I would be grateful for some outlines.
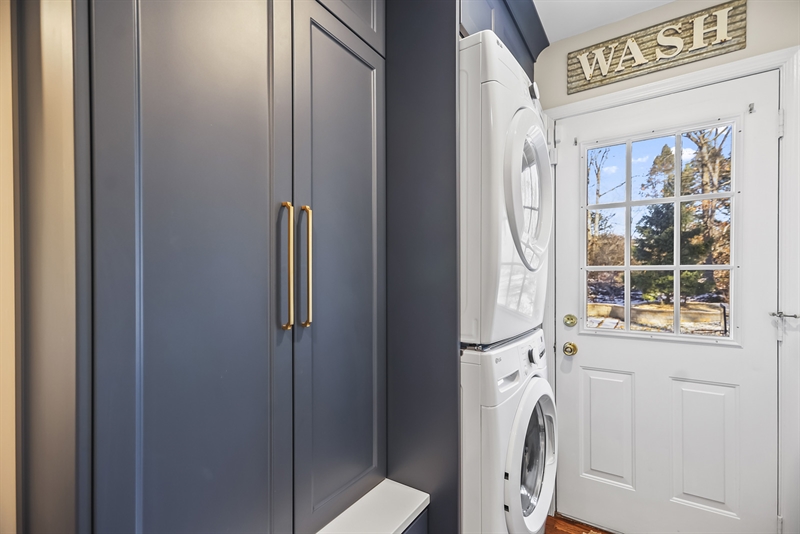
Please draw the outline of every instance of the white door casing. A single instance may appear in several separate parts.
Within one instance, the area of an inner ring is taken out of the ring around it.
[[[560,440],[557,508],[562,514],[622,532],[774,532],[776,528],[778,455],[777,328],[768,315],[778,305],[778,70],[560,120],[556,125],[559,139],[556,228],[556,377]],[[640,333],[601,333],[585,327],[583,252],[586,220],[581,201],[586,187],[585,156],[590,143],[638,138],[712,124],[733,124],[735,129],[733,166],[732,297],[732,339],[700,337],[694,340],[678,340],[675,336]],[[569,340],[580,347],[577,356],[567,358],[560,349]],[[579,317],[579,326],[569,328],[560,319],[569,312]]]

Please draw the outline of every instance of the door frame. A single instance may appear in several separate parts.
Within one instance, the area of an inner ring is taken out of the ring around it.
[[[36,61],[25,61],[41,47],[43,37],[37,26],[41,2],[10,2],[14,189],[15,311],[15,334],[16,526],[18,533],[35,529],[42,510],[48,511],[47,520],[76,532],[90,531],[92,526],[92,365],[93,329],[90,90],[90,8],[88,0],[70,0],[69,14],[51,22],[72,45],[68,54],[62,56],[63,77],[60,88],[69,87],[72,92],[69,102],[58,102],[68,129],[43,139],[30,116],[41,112],[41,101],[29,95],[29,86],[40,86],[42,82],[34,77]],[[38,156],[44,144],[70,154],[73,160],[63,166],[63,174],[55,178],[58,185],[72,194],[57,210],[47,210],[42,194],[34,194],[34,186],[46,179],[31,171],[29,163]],[[54,243],[60,244],[59,262],[44,270],[30,257],[33,251],[47,250]],[[55,303],[65,312],[47,321],[33,301],[31,287],[44,287],[38,301]],[[43,463],[63,465],[63,470],[49,472],[36,484],[30,475],[30,466]],[[62,351],[36,350],[30,343],[35,328],[39,340],[62,345]],[[46,429],[50,439],[45,446],[35,447],[31,436],[35,427]],[[45,224],[35,233],[29,224],[34,211],[43,209],[47,214]],[[56,429],[46,427],[45,413],[58,414],[64,424]],[[36,366],[40,369],[39,381],[31,378]],[[37,134],[38,144],[29,146],[30,139]],[[42,491],[49,485],[63,491]],[[59,372],[65,366],[75,370],[71,373]],[[62,343],[65,332],[71,337],[69,343]],[[72,229],[69,237],[64,237],[64,228]]]
[[[800,153],[785,148],[800,146],[800,47],[791,47],[672,78],[545,110],[548,120],[548,138],[557,150],[559,139],[558,120],[643,101],[774,70],[779,70],[780,109],[782,114],[782,135],[778,133],[779,147],[779,257],[778,261],[779,305],[786,313],[800,313],[800,279],[795,274],[800,271],[800,213],[796,208],[800,202]],[[778,532],[800,532],[800,472],[800,394],[800,320],[787,319],[785,323],[785,334],[782,342],[777,342],[778,364],[778,501],[776,511]],[[549,300],[544,321],[554,341],[553,352],[557,350],[555,343],[555,282],[551,279],[548,292],[554,297]],[[550,382],[557,391],[554,365],[550,372]],[[558,186],[557,157],[553,159],[556,190]],[[555,273],[554,265],[558,247],[553,247],[551,271]]]

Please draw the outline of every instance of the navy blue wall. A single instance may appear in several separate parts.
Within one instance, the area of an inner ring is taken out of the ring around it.
[[[458,0],[419,1],[387,0],[386,18],[387,160],[388,445],[388,477],[431,494],[428,525],[432,533],[457,533],[459,529],[459,309],[457,189],[457,78]]]
[[[532,81],[535,61],[541,51],[550,44],[547,38],[535,6],[532,0],[460,0],[460,21],[464,31],[469,34],[473,34],[483,30],[493,30],[517,59]]]

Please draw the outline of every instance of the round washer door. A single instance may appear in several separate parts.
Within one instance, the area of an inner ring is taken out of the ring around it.
[[[511,121],[506,142],[504,161],[504,189],[507,213],[512,236],[518,253],[524,265],[531,271],[537,271],[545,262],[544,255],[547,249],[551,233],[553,212],[553,192],[552,175],[545,134],[540,116],[531,108],[525,107],[518,110]]]
[[[557,417],[552,389],[547,381],[539,377],[535,377],[528,384],[519,405],[512,428],[506,462],[505,498],[506,522],[510,534],[525,534],[538,533],[544,527],[554,493],[557,458]]]

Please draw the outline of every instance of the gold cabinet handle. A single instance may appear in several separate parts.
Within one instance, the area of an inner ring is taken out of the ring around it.
[[[313,230],[313,213],[310,207],[311,206],[303,205],[300,210],[307,212],[308,216],[307,229],[307,311],[307,319],[305,322],[301,323],[303,327],[310,327],[312,320],[312,274],[313,266],[312,268]]]
[[[291,202],[282,202],[281,206],[288,208],[288,299],[288,322],[282,325],[283,330],[291,330],[294,324],[294,208]]]

